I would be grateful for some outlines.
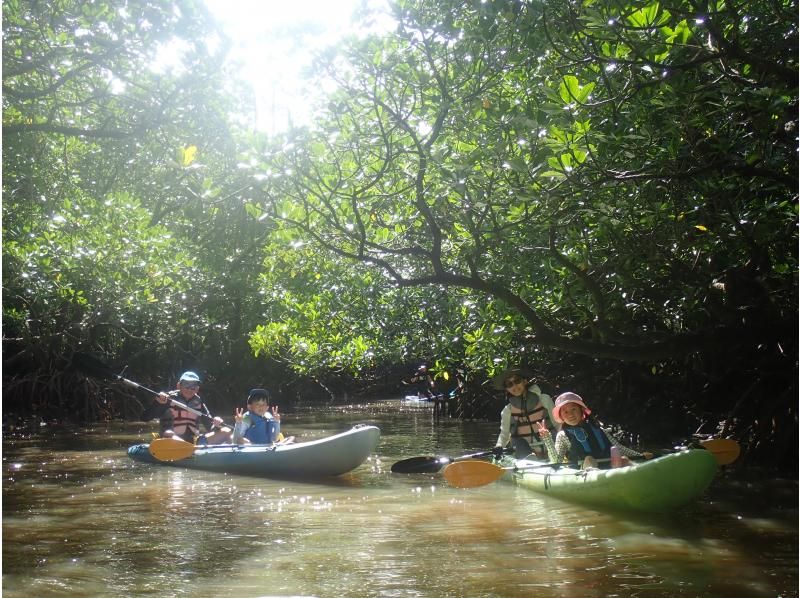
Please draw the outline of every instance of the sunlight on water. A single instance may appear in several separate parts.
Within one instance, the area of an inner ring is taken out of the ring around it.
[[[714,483],[710,498],[726,495],[727,502],[705,500],[692,512],[668,518],[627,517],[578,507],[501,482],[467,490],[451,489],[439,474],[392,475],[391,463],[415,455],[460,455],[493,446],[496,422],[448,422],[434,429],[429,410],[401,411],[358,407],[326,413],[297,413],[286,417],[284,426],[301,440],[326,436],[361,422],[375,423],[384,431],[376,454],[353,473],[321,482],[293,482],[209,473],[133,462],[125,453],[126,446],[146,440],[151,427],[141,423],[33,440],[3,439],[3,596],[60,595],[111,596],[158,594],[182,596],[570,596],[729,596],[797,595],[797,532],[796,483],[784,485],[795,501],[756,510],[751,494],[726,492],[726,479]]]

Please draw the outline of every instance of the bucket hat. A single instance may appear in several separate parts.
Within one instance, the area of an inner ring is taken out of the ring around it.
[[[553,419],[558,423],[564,423],[560,415],[560,411],[563,406],[569,403],[575,403],[581,406],[585,417],[591,414],[591,410],[586,405],[581,397],[575,393],[571,392],[565,392],[558,396],[555,400],[552,412]]]
[[[492,378],[492,386],[498,390],[505,390],[505,381],[512,376],[517,376],[529,380],[533,377],[532,373],[524,367],[511,367],[506,369]]]

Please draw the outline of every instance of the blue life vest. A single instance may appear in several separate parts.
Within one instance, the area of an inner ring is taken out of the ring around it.
[[[266,418],[250,412],[248,412],[244,415],[243,419],[249,426],[243,435],[253,444],[269,444],[276,441],[279,431],[279,424],[274,418]]]
[[[570,426],[565,423],[562,427],[570,442],[569,461],[581,461],[587,456],[591,456],[597,459],[610,459],[611,442],[601,428],[595,423],[591,421],[585,420],[576,426]]]

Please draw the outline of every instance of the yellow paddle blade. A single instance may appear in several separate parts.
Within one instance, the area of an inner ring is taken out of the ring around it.
[[[172,438],[160,438],[152,441],[149,445],[149,451],[152,456],[160,461],[175,461],[185,459],[192,456],[195,449],[195,445],[180,439]]]
[[[498,480],[505,473],[505,469],[501,467],[485,461],[459,461],[450,464],[445,467],[443,474],[448,483],[454,487],[463,488],[468,488],[486,485]]]
[[[719,465],[727,465],[734,462],[739,457],[741,449],[740,445],[736,441],[729,439],[712,439],[700,442],[701,446],[713,454]]]

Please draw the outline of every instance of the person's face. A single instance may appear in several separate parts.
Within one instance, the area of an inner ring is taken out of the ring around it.
[[[249,403],[248,406],[249,410],[257,415],[262,416],[267,412],[269,406],[267,401],[262,399]]]
[[[577,425],[583,420],[583,410],[581,406],[576,403],[571,402],[563,405],[560,410],[560,415],[562,420],[569,425]]]
[[[511,376],[505,380],[504,384],[506,391],[510,394],[514,396],[521,396],[525,392],[526,384],[527,380],[526,380],[519,376]]]
[[[199,385],[197,382],[187,381],[182,381],[178,383],[178,387],[183,398],[187,400],[192,398],[199,390]]]

